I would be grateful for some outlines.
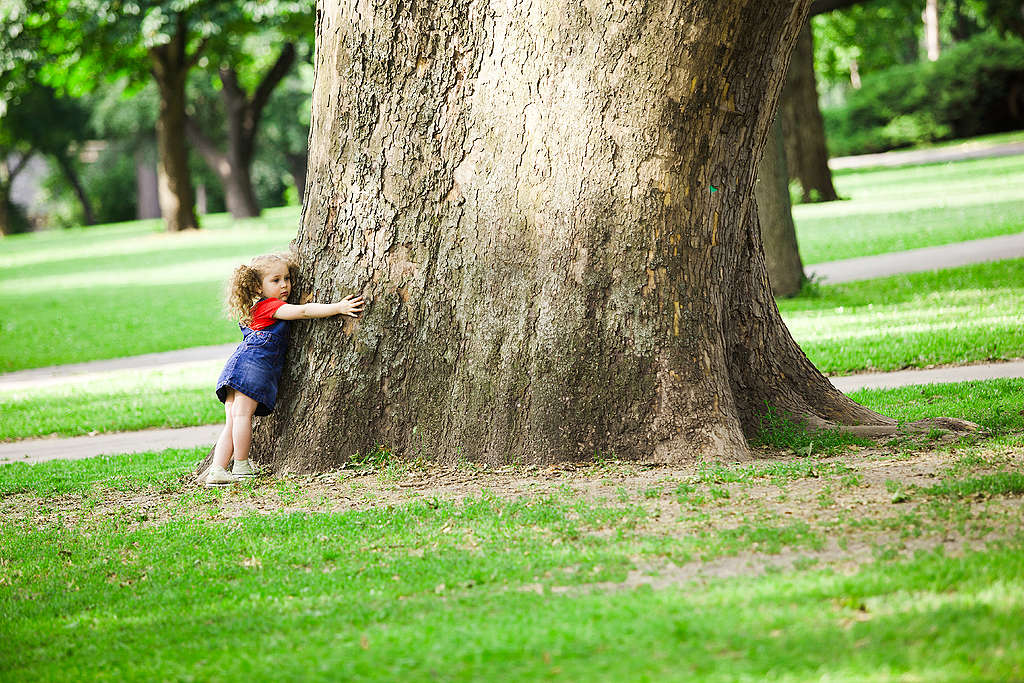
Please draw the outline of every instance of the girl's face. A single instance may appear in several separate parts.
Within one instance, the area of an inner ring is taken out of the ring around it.
[[[263,275],[262,284],[262,295],[267,298],[275,298],[284,301],[286,301],[291,291],[291,284],[289,272],[287,265],[283,263],[273,263]]]

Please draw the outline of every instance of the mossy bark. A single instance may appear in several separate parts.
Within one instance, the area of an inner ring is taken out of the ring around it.
[[[804,411],[812,421],[886,422],[844,398],[812,367],[786,332],[769,291],[753,196],[756,165],[774,113],[791,46],[805,19],[809,1],[732,0],[724,3],[488,3],[445,0],[428,4],[384,0],[375,4],[323,2],[317,12],[317,47],[308,189],[295,249],[301,260],[300,287],[322,302],[360,291],[371,301],[363,320],[313,320],[295,325],[276,413],[257,424],[253,455],[272,470],[326,469],[380,445],[443,462],[463,457],[494,462],[546,462],[587,459],[597,454],[665,462],[748,456],[744,432],[752,433],[762,401]]]

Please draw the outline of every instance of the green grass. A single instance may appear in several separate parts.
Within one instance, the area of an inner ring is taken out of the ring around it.
[[[250,678],[284,680],[622,680],[787,681],[850,680],[1009,680],[1024,671],[1024,636],[1018,626],[1024,603],[1024,538],[957,558],[930,551],[901,563],[871,562],[854,573],[810,569],[625,590],[599,584],[622,581],[637,560],[725,557],[755,546],[768,555],[784,548],[815,550],[825,542],[821,532],[801,522],[770,524],[749,521],[732,528],[689,535],[652,535],[642,527],[650,514],[636,506],[589,502],[569,494],[504,499],[487,492],[458,501],[424,500],[401,505],[333,513],[305,512],[223,518],[217,507],[230,493],[202,491],[183,498],[171,519],[154,524],[129,505],[83,518],[46,523],[14,518],[0,528],[0,658],[5,678],[32,680],[107,678],[121,680]],[[125,468],[121,461],[114,469],[94,473],[100,478]],[[238,639],[252,644],[239,658]]]
[[[843,201],[793,206],[793,212],[800,251],[804,264],[811,264],[1009,234],[1024,231],[1024,156],[1018,156],[886,169],[843,170],[833,173],[839,195],[850,198]]]
[[[1024,306],[1024,260],[1006,260],[932,272],[916,273],[845,284],[813,286],[807,295],[778,301],[779,309],[792,335],[819,369],[829,373],[843,373],[861,370],[893,370],[902,368],[1016,358],[1024,356],[1024,328],[1019,324]]]
[[[1024,434],[1024,379],[997,379],[985,381],[915,386],[890,389],[867,389],[851,392],[850,398],[875,410],[903,422],[908,422],[935,417],[959,417],[979,424],[992,436],[1011,436]]]
[[[213,389],[220,367],[220,361],[199,363],[150,371],[119,371],[107,373],[100,378],[14,390],[0,389],[0,441],[51,435],[76,436],[99,432],[129,431],[161,427],[183,427],[217,423],[223,419],[223,408],[214,395]]]
[[[222,315],[221,297],[224,284],[233,267],[257,254],[286,249],[298,227],[298,208],[268,209],[262,218],[232,223],[226,215],[206,217],[203,231],[174,234],[156,232],[157,224],[151,221],[66,231],[53,231],[5,238],[0,244],[0,341],[0,372],[230,342],[238,339],[238,327]]]
[[[931,487],[920,489],[925,495],[936,496],[956,497],[961,498],[978,494],[989,496],[1002,495],[1019,495],[1024,494],[1024,474],[1017,472],[999,472],[978,477],[965,479],[952,479]]]
[[[55,460],[34,464],[16,463],[0,465],[0,497],[21,493],[30,493],[42,497],[75,493],[86,493],[98,488],[111,488],[123,491],[134,491],[149,488],[180,490],[181,478],[191,471],[195,463],[208,455],[208,447],[192,449],[170,449],[159,452],[102,456],[77,460]]]

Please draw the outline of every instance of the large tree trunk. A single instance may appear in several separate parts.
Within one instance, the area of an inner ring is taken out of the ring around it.
[[[772,290],[775,296],[789,297],[799,293],[806,278],[798,248],[789,193],[787,167],[781,122],[777,116],[771,128],[764,152],[758,167],[758,180],[755,186],[755,195],[764,247],[766,265]]]
[[[813,63],[813,39],[810,22],[806,21],[794,51],[785,84],[782,103],[782,122],[786,145],[786,153],[790,178],[798,180],[801,186],[803,203],[838,200],[828,163],[828,154],[823,121],[819,106]]]
[[[188,72],[195,60],[187,56],[185,46],[186,38],[184,21],[179,21],[179,30],[170,43],[151,48],[149,52],[151,65],[160,95],[160,103],[156,129],[157,135],[159,198],[162,213],[168,232],[199,228],[194,206],[194,193],[188,161],[188,151],[185,141],[186,102],[185,87]]]
[[[685,4],[656,0],[627,8],[599,3],[378,2],[372,10],[350,1],[324,1],[317,14],[317,50],[307,199],[295,247],[301,259],[300,286],[321,301],[361,291],[372,300],[363,321],[325,320],[296,324],[276,414],[257,424],[253,455],[273,470],[330,468],[379,446],[444,461],[465,457],[493,462],[545,462],[584,459],[600,454],[663,462],[748,457],[746,442],[767,405],[805,417],[811,424],[892,422],[846,400],[807,360],[785,330],[769,290],[753,197],[756,164],[773,118],[790,49],[806,17],[809,1],[757,0]]]

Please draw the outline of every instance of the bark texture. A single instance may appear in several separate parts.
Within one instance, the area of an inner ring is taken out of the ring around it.
[[[223,186],[227,208],[234,218],[257,217],[261,211],[252,186],[251,172],[256,137],[263,111],[274,89],[291,68],[295,59],[295,46],[287,42],[274,64],[263,77],[251,96],[239,83],[236,70],[230,66],[219,69],[227,128],[227,143],[224,152],[191,118],[187,123],[188,136],[207,164],[217,175]]]
[[[772,291],[775,296],[789,297],[798,293],[803,285],[805,277],[797,242],[788,185],[788,175],[781,121],[777,117],[770,130],[768,141],[758,167],[758,180],[755,186],[755,196],[763,241],[766,265]]]
[[[833,183],[822,116],[820,110],[813,64],[813,39],[810,22],[806,21],[794,51],[786,80],[782,106],[782,123],[786,146],[786,154],[790,178],[798,180],[801,186],[803,203],[833,201],[838,199]]]
[[[186,101],[185,86],[188,70],[193,66],[198,55],[189,57],[186,52],[186,33],[183,19],[179,21],[178,32],[169,43],[149,49],[150,62],[160,95],[160,103],[156,129],[157,135],[159,198],[161,211],[167,230],[171,232],[199,228],[194,208],[194,192],[188,162],[188,152],[185,142]]]
[[[301,259],[300,288],[322,301],[361,291],[371,300],[365,319],[309,321],[295,325],[276,413],[257,424],[252,455],[272,470],[326,468],[381,446],[442,461],[465,457],[493,462],[579,460],[599,454],[665,462],[747,457],[746,441],[766,403],[814,421],[881,424],[889,421],[848,401],[809,363],[783,326],[768,286],[753,194],[756,166],[774,114],[791,47],[806,19],[809,0],[733,0],[723,3],[614,3],[506,2],[364,3],[325,1],[317,8],[317,48],[307,196],[295,248]]]

